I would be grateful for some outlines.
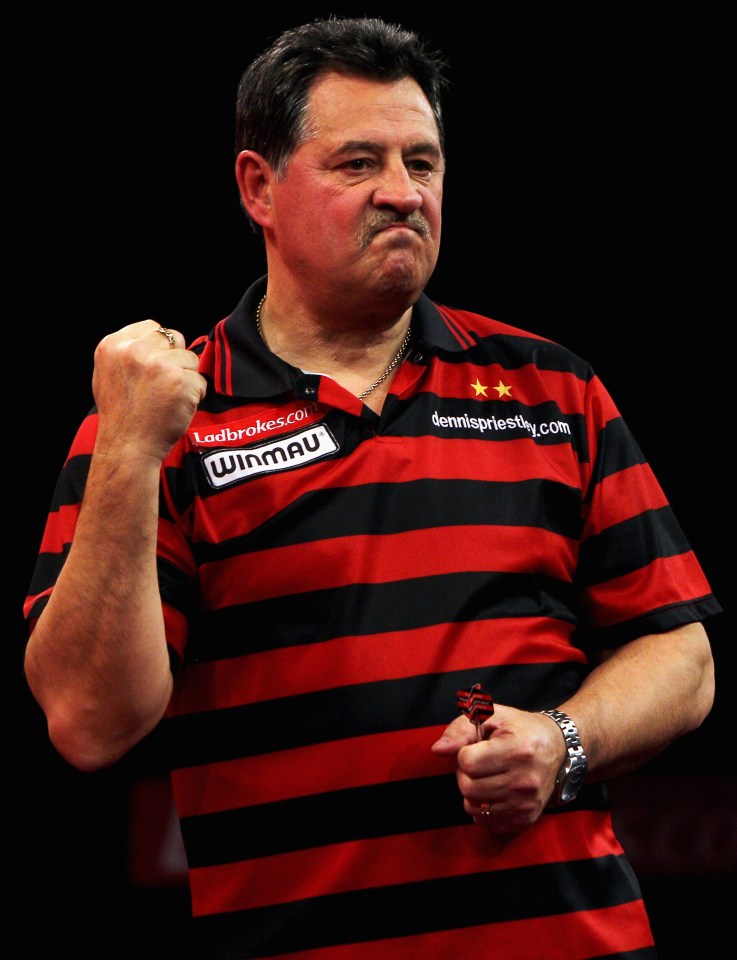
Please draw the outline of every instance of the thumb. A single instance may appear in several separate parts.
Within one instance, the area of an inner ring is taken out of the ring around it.
[[[432,752],[439,755],[455,754],[464,746],[476,742],[477,738],[476,726],[464,716],[459,716],[450,723],[438,739],[431,747]]]

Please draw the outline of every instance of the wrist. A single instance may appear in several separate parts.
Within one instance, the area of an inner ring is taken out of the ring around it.
[[[583,784],[588,768],[588,759],[583,748],[577,726],[571,718],[562,711],[556,709],[539,711],[543,714],[551,718],[559,728],[564,740],[566,752],[563,762],[556,776],[555,785],[548,804],[554,807],[569,803],[577,797]]]

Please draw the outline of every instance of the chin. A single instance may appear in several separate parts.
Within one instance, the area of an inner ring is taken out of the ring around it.
[[[418,299],[427,281],[421,282],[416,277],[399,279],[399,278],[386,279],[381,283],[374,286],[374,293],[381,299],[387,302],[391,302],[394,307],[408,308]]]
[[[432,273],[432,269],[422,268],[414,259],[402,258],[390,263],[385,263],[380,271],[378,271],[374,285],[374,289],[381,294],[392,295],[399,297],[409,298],[409,303],[413,303],[421,293],[428,281]]]

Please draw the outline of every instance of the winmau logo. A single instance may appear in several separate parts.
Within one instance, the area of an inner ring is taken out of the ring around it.
[[[256,446],[235,450],[222,450],[203,456],[202,461],[209,483],[217,489],[257,475],[287,470],[331,455],[340,448],[337,442],[325,425],[319,425],[288,437]]]

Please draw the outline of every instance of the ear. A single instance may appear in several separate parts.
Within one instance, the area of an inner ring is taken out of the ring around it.
[[[238,154],[236,160],[235,173],[242,204],[254,221],[263,227],[270,225],[271,213],[271,185],[273,178],[273,172],[270,166],[263,156],[252,150],[244,150]]]

